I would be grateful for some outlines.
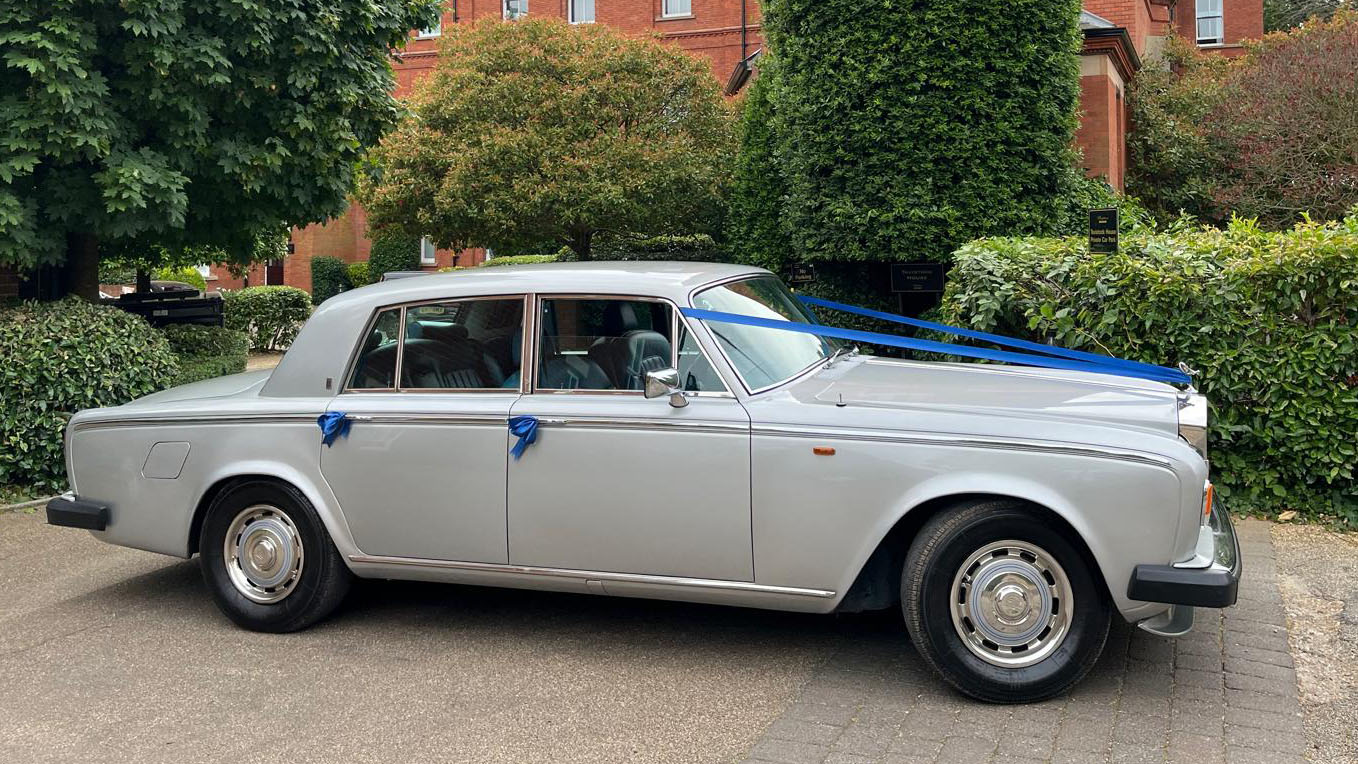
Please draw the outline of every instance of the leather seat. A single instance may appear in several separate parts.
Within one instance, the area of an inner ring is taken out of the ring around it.
[[[649,330],[634,330],[626,333],[609,346],[615,357],[614,364],[618,371],[619,389],[644,390],[644,373],[660,370],[669,367],[671,363],[671,344],[664,336],[657,332]]]
[[[405,340],[402,386],[410,388],[498,388],[504,380],[499,368],[478,343],[465,337],[465,328],[456,327],[462,330],[462,337],[458,338],[455,333],[449,333],[440,339],[423,338]]]

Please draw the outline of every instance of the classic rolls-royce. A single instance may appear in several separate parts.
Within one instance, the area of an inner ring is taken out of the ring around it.
[[[1114,613],[1157,635],[1180,635],[1192,627],[1194,608],[1233,605],[1241,568],[1230,516],[1213,502],[1206,458],[1206,402],[1191,390],[1104,373],[994,364],[923,362],[873,357],[817,334],[685,315],[685,309],[783,322],[816,323],[807,306],[769,271],[745,266],[690,263],[585,263],[470,270],[380,283],[335,296],[316,310],[276,369],[203,381],[73,416],[65,436],[70,492],[48,505],[49,523],[88,529],[107,542],[185,558],[197,554],[212,596],[231,621],[268,633],[302,629],[336,610],[355,576],[542,589],[821,613],[897,607],[922,658],[961,692],[991,702],[1031,701],[1060,693],[1084,677],[1100,654]]]

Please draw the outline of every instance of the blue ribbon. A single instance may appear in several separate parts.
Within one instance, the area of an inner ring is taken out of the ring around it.
[[[528,446],[533,444],[537,438],[538,421],[536,417],[523,415],[513,417],[508,420],[509,433],[519,438],[510,451],[515,460],[519,459]]]
[[[1192,377],[1179,370],[1085,353],[1081,354],[1101,361],[1078,360],[1068,357],[1057,357],[1053,354],[1038,355],[980,348],[956,344],[798,322],[770,319],[692,308],[682,308],[681,314],[696,319],[753,326],[913,350],[1058,369],[1125,376],[1175,384],[1189,384]],[[904,317],[854,307],[850,312],[863,311],[862,315],[874,314],[894,321]],[[1004,338],[1004,344],[1012,346],[1025,341]],[[1053,348],[1028,342],[1048,354]],[[945,326],[952,333],[972,332]],[[1120,365],[1107,363],[1102,360],[1121,361]],[[1067,353],[1079,352],[1057,349]]]
[[[322,443],[329,448],[338,437],[347,437],[352,422],[347,417],[346,412],[332,411],[323,414],[318,417],[317,422],[323,434]]]

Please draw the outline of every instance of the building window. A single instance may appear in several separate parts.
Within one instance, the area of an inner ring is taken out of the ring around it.
[[[528,0],[502,0],[503,18],[507,20],[515,20],[523,17],[528,14]]]
[[[420,261],[421,265],[432,265],[436,263],[436,245],[427,237],[422,237],[420,243]]]
[[[421,29],[417,31],[417,39],[426,39],[438,37],[441,35],[441,18],[432,26],[425,29]]]
[[[1196,0],[1196,7],[1197,41],[1198,45],[1219,44],[1224,43],[1223,4],[1223,0]]]
[[[595,0],[570,0],[569,6],[569,19],[571,23],[595,23]]]
[[[692,15],[691,0],[662,0],[662,15],[665,17],[680,17]]]

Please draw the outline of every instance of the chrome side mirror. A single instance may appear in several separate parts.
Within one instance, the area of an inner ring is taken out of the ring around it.
[[[679,371],[673,367],[644,373],[644,397],[648,399],[669,396],[669,402],[672,407],[681,408],[688,405],[688,400],[683,394],[679,382]]]

